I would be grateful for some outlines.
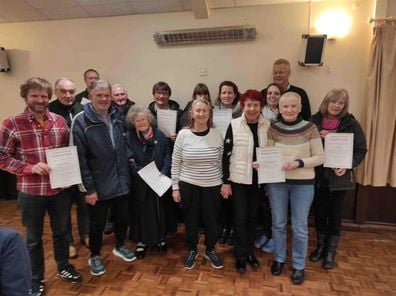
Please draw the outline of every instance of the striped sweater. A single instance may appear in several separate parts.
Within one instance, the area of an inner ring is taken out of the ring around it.
[[[303,161],[303,166],[286,172],[286,182],[301,181],[313,181],[315,176],[314,167],[322,164],[324,156],[322,144],[319,132],[314,124],[300,119],[295,122],[291,125],[281,121],[272,124],[268,131],[268,145],[279,147],[281,150],[283,161],[291,161],[299,159]]]
[[[172,158],[172,166],[171,170],[172,180],[172,186],[173,190],[179,190],[179,180],[194,185],[204,187],[210,187],[222,184],[222,164],[223,140],[220,131],[214,128],[210,128],[209,132],[204,135],[196,135],[189,129],[183,129],[179,132],[175,142]]]

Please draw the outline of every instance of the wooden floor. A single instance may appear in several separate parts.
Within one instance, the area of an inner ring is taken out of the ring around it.
[[[102,254],[107,273],[98,277],[91,276],[87,263],[89,250],[79,245],[79,257],[71,261],[83,275],[82,284],[71,284],[56,276],[56,268],[52,253],[51,233],[47,219],[45,227],[45,235],[46,281],[47,295],[96,295],[115,296],[138,295],[361,295],[396,295],[396,232],[388,231],[363,232],[343,231],[337,258],[337,267],[330,271],[323,270],[319,264],[307,263],[306,270],[306,281],[300,286],[293,286],[289,278],[291,271],[290,258],[282,275],[277,277],[272,276],[269,269],[272,262],[272,255],[255,251],[262,267],[256,272],[248,268],[244,275],[237,274],[234,270],[234,260],[231,247],[217,247],[219,254],[224,258],[225,268],[220,270],[213,269],[208,261],[202,256],[204,249],[201,238],[199,249],[200,253],[195,268],[191,270],[184,270],[182,262],[186,252],[186,246],[183,239],[183,227],[181,226],[178,233],[168,240],[168,252],[163,256],[153,250],[148,252],[145,259],[127,263],[112,255],[113,236],[105,236]],[[21,224],[17,201],[6,201],[0,198],[0,224],[18,229],[23,236],[25,232]],[[314,245],[312,228],[310,230],[310,251]],[[134,247],[131,242],[127,242],[127,246]]]

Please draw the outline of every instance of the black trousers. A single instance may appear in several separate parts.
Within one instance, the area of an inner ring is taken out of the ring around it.
[[[189,249],[193,250],[197,249],[197,245],[199,240],[199,227],[202,221],[205,233],[205,245],[207,250],[211,250],[214,248],[218,238],[218,218],[221,199],[219,195],[220,190],[220,186],[208,187],[202,187],[183,182],[179,182],[182,206],[184,213],[184,221],[185,225],[186,239]]]
[[[91,257],[100,255],[100,252],[102,245],[103,232],[106,224],[107,212],[110,206],[113,214],[114,220],[114,230],[116,241],[116,248],[123,246],[126,235],[128,224],[128,196],[126,195],[111,199],[98,201],[94,206],[87,204],[90,220],[89,241],[89,245],[91,253]]]
[[[315,224],[317,232],[325,233],[328,235],[332,235],[339,236],[341,230],[342,212],[345,194],[346,194],[346,191],[331,191],[325,187],[320,188],[316,189],[314,201],[315,220]]]
[[[253,249],[256,233],[258,209],[260,196],[260,191],[257,185],[250,185],[231,183],[232,191],[232,199],[234,218],[234,251],[236,259],[246,259],[248,256],[253,254]]]

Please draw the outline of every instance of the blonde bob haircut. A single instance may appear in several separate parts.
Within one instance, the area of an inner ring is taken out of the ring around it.
[[[126,116],[126,121],[132,128],[136,127],[134,126],[134,122],[137,116],[140,115],[147,119],[150,123],[151,127],[152,125],[153,127],[154,119],[153,115],[149,109],[142,107],[138,105],[133,105],[129,110]]]
[[[187,126],[187,128],[191,128],[190,129],[194,127],[194,119],[192,116],[193,111],[195,107],[198,103],[202,103],[206,105],[207,105],[209,112],[209,117],[207,122],[208,128],[214,127],[213,126],[213,109],[210,101],[205,100],[201,98],[196,98],[198,99],[193,100],[189,112],[189,122]]]
[[[343,100],[345,104],[345,105],[342,111],[337,117],[340,119],[344,117],[348,112],[349,106],[349,96],[347,90],[340,88],[333,88],[327,93],[322,102],[319,108],[319,111],[323,117],[328,117],[328,106],[330,102],[336,102],[339,100]]]
[[[281,106],[283,102],[284,101],[288,99],[293,98],[297,99],[299,105],[301,106],[301,97],[298,93],[292,92],[287,92],[282,94],[279,100],[279,106]]]

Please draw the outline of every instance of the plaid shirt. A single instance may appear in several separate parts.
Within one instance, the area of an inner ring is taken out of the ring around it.
[[[66,121],[61,116],[47,111],[44,117],[44,122],[43,126],[34,118],[27,108],[24,113],[5,120],[0,128],[0,168],[9,172],[17,175],[17,190],[26,194],[36,196],[52,196],[59,193],[62,189],[51,189],[48,175],[42,176],[32,173],[33,166],[39,162],[46,162],[45,150],[50,149],[68,146],[69,131]]]

